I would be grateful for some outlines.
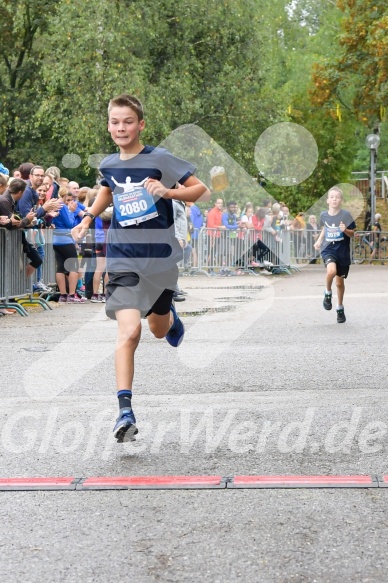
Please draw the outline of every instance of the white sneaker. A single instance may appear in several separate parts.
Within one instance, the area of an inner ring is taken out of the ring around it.
[[[34,292],[35,291],[40,291],[45,292],[50,291],[50,288],[44,284],[42,283],[44,282],[40,281],[33,285]]]

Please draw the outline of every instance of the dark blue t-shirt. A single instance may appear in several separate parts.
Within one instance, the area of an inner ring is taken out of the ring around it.
[[[340,230],[339,226],[342,221],[345,224],[347,229],[355,230],[356,226],[355,223],[350,213],[347,210],[342,209],[335,215],[330,215],[327,210],[322,212],[320,216],[320,224],[321,228],[324,228],[324,236],[321,248],[321,254],[323,258],[331,256],[337,260],[339,264],[346,266],[351,264],[350,253],[350,238]]]
[[[100,185],[109,187],[112,191],[115,205],[109,230],[107,236],[107,271],[111,273],[118,272],[135,272],[147,275],[164,271],[169,269],[182,259],[182,250],[175,236],[172,200],[149,196],[143,185],[146,179],[151,178],[158,180],[167,188],[173,188],[177,182],[183,183],[195,172],[195,168],[191,163],[173,156],[167,149],[145,146],[141,152],[128,160],[122,160],[119,154],[113,154],[102,161],[100,168],[103,178]]]

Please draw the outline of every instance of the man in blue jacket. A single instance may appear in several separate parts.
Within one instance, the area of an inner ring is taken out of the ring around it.
[[[36,219],[43,218],[48,212],[60,210],[62,206],[62,200],[52,199],[45,202],[41,207],[34,209],[36,206],[39,198],[36,190],[43,182],[44,176],[45,178],[44,169],[40,166],[33,166],[31,169],[27,186],[22,196],[17,205],[17,212],[23,219],[32,209],[36,210]]]
[[[224,235],[226,236],[225,245],[225,258],[227,265],[232,266],[234,265],[235,246],[235,242],[237,238],[237,231],[239,227],[239,223],[237,219],[237,204],[235,201],[227,202],[227,211],[223,213],[222,218],[222,223],[225,228]]]
[[[196,204],[192,203],[186,203],[190,208],[190,219],[192,226],[191,238],[192,250],[192,257],[193,267],[198,267],[198,242],[200,229],[203,227],[204,222],[202,213],[200,209]]]

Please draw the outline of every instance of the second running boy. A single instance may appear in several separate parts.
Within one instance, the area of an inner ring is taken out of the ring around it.
[[[343,200],[343,194],[341,189],[337,187],[333,187],[328,192],[327,202],[328,206],[328,210],[322,212],[320,216],[320,225],[322,229],[318,239],[314,245],[315,250],[319,250],[322,245],[321,255],[326,267],[327,272],[326,277],[326,288],[323,303],[323,307],[327,310],[332,310],[332,285],[334,278],[337,288],[337,322],[342,323],[346,322],[343,300],[345,291],[345,285],[344,281],[348,275],[351,262],[350,251],[350,238],[354,236],[354,231],[356,227],[355,223],[350,213],[346,210],[341,208]]]

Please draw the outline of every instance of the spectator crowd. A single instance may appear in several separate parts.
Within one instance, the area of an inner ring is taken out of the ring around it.
[[[76,244],[71,236],[71,229],[79,223],[87,209],[93,202],[99,188],[80,187],[78,183],[61,176],[58,167],[45,168],[31,163],[22,163],[13,173],[12,178],[4,166],[0,164],[0,227],[11,230],[21,230],[23,250],[26,256],[26,276],[33,278],[32,290],[43,294],[52,290],[42,279],[42,267],[45,256],[45,229],[53,229],[52,239],[56,265],[56,284],[59,291],[58,302],[83,304],[89,299],[93,302],[104,302],[102,277],[105,272],[105,235],[109,225],[109,212],[105,213],[106,219],[97,216],[88,236],[80,245]],[[10,310],[2,309],[0,313],[8,314]]]
[[[79,223],[94,201],[99,189],[98,184],[91,188],[61,176],[59,168],[53,166],[46,169],[39,165],[24,163],[14,170],[11,178],[7,169],[0,162],[0,227],[12,230],[21,230],[23,250],[27,258],[26,275],[33,277],[33,292],[48,293],[53,282],[44,282],[42,267],[45,256],[45,229],[54,229],[52,238],[56,265],[56,283],[59,302],[81,304],[89,300],[96,303],[104,303],[106,235],[114,207],[109,208],[92,222],[90,232],[81,244],[76,244],[71,235],[71,229]],[[314,215],[306,216],[301,212],[292,219],[288,206],[283,202],[273,202],[268,197],[258,207],[247,201],[242,210],[234,200],[226,202],[219,196],[215,201],[213,208],[203,210],[196,204],[173,201],[175,233],[183,252],[182,268],[185,272],[194,273],[199,268],[206,269],[209,275],[221,275],[240,274],[242,269],[259,269],[269,274],[273,266],[273,259],[279,255],[285,231],[291,231],[290,243],[293,247],[293,256],[315,263],[318,255],[313,246],[320,233],[319,219]],[[373,260],[379,248],[378,239],[381,228],[378,216],[373,226],[374,236],[377,242],[371,251]],[[174,294],[175,301],[184,301],[185,293],[177,287]],[[1,309],[0,314],[7,314],[9,310]]]

